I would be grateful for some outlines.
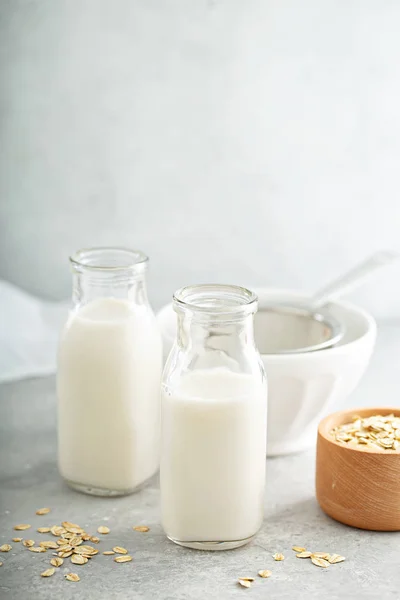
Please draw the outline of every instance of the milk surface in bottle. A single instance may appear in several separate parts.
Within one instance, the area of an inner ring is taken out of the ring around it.
[[[62,333],[59,346],[57,379],[58,411],[59,470],[69,485],[85,492],[103,495],[119,495],[132,492],[143,484],[157,471],[159,462],[159,394],[162,365],[162,350],[160,337],[154,316],[147,300],[144,277],[147,260],[142,253],[116,249],[94,249],[77,253],[73,259],[75,308],[71,313]]]
[[[252,539],[262,525],[265,477],[267,394],[265,375],[252,335],[253,315],[256,309],[256,297],[250,291],[232,286],[194,286],[178,291],[174,298],[174,307],[178,314],[178,335],[164,371],[162,387],[162,434],[160,479],[162,523],[167,536],[178,544],[201,549],[225,549],[240,546]]]

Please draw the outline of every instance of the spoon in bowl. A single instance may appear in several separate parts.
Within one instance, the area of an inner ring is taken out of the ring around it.
[[[346,293],[355,289],[370,275],[378,269],[389,264],[400,257],[399,253],[392,251],[381,251],[375,253],[321,289],[313,295],[310,301],[310,306],[315,309],[325,305],[332,300],[342,297]]]
[[[272,303],[261,303],[256,317],[263,331],[268,333],[267,337],[268,343],[264,340],[262,352],[268,354],[281,354],[307,352],[325,349],[334,346],[341,340],[345,333],[345,325],[332,316],[326,305],[331,301],[340,297],[359,286],[367,277],[378,269],[392,262],[400,257],[398,253],[390,251],[380,251],[369,257],[317,292],[308,301],[288,302],[284,300]]]

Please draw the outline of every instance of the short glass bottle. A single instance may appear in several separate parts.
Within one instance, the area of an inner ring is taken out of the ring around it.
[[[57,383],[58,405],[58,457],[60,474],[71,487],[90,494],[112,496],[128,494],[139,488],[157,471],[159,464],[159,393],[162,369],[162,344],[155,318],[147,298],[145,278],[148,259],[142,252],[118,248],[93,248],[79,251],[70,258],[73,275],[73,299],[74,307],[62,332],[59,345]]]
[[[181,289],[174,296],[173,303],[178,323],[177,337],[164,369],[161,400],[162,422],[161,463],[160,474],[162,522],[168,538],[180,545],[204,550],[223,550],[242,546],[252,539],[262,525],[264,499],[267,414],[267,389],[265,372],[253,337],[253,320],[257,307],[257,296],[246,288],[224,285],[197,285]]]

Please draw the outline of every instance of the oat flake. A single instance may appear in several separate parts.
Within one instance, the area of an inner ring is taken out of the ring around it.
[[[271,576],[272,574],[273,573],[269,570],[260,570],[259,572],[258,570],[258,575],[263,578],[267,578]]]
[[[52,576],[55,572],[55,568],[50,568],[41,573],[42,578],[43,577],[48,577]]]
[[[63,558],[67,558],[71,556],[72,556],[73,552],[71,551],[66,552],[64,551],[59,551],[58,554],[59,557]]]
[[[328,561],[330,564],[334,564],[345,561],[345,557],[337,554],[333,554],[329,557]]]
[[[76,574],[74,573],[69,573],[65,575],[65,578],[70,581],[75,582],[76,582],[80,581],[80,577]]]
[[[311,558],[322,558],[326,560],[329,560],[330,556],[330,554],[325,552],[313,552],[311,556]]]
[[[151,529],[149,527],[145,526],[137,526],[133,527],[133,530],[140,532],[147,532]]]
[[[71,562],[74,564],[82,565],[87,563],[88,562],[88,558],[79,554],[73,554],[71,558]]]
[[[100,526],[97,528],[97,532],[101,534],[107,534],[111,531],[110,530],[107,526]]]
[[[72,538],[70,538],[69,542],[70,546],[79,546],[83,541],[79,536],[75,536]]]
[[[49,508],[41,508],[36,511],[36,515],[45,515],[49,513],[50,513],[51,509]]]
[[[65,533],[66,533],[66,529],[64,527],[58,526],[55,525],[50,528],[51,533],[55,536],[57,537]]]
[[[311,562],[315,565],[319,567],[325,568],[329,567],[329,562],[326,560],[322,558],[315,557],[311,557]]]
[[[123,563],[132,561],[132,557],[129,555],[121,555],[123,556],[118,556],[114,558],[114,561],[118,563]]]
[[[113,549],[115,553],[121,554],[125,554],[124,555],[128,553],[128,552],[125,548],[117,546],[113,547]]]
[[[74,547],[74,552],[78,554],[93,554],[93,555],[98,553],[98,550],[91,546],[87,545],[81,545],[75,548]]]
[[[46,549],[58,549],[58,546],[56,542],[52,541],[44,541],[39,543],[40,546]]]

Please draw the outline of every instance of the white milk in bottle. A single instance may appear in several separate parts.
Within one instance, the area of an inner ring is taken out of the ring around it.
[[[160,337],[154,316],[147,300],[144,277],[147,259],[142,253],[118,249],[99,249],[77,252],[72,261],[75,281],[74,288],[75,309],[71,313],[62,333],[59,346],[57,379],[58,411],[59,470],[69,485],[82,491],[102,495],[120,495],[132,492],[143,484],[157,471],[159,462],[159,394],[162,365],[162,350]]]
[[[176,543],[194,548],[218,550],[237,547],[250,541],[262,525],[264,497],[267,413],[267,391],[264,371],[253,340],[253,316],[257,304],[255,295],[247,290],[233,286],[193,286],[179,291],[174,298],[174,306],[178,314],[178,336],[164,371],[162,387],[162,435],[160,476],[162,523],[167,536]]]

